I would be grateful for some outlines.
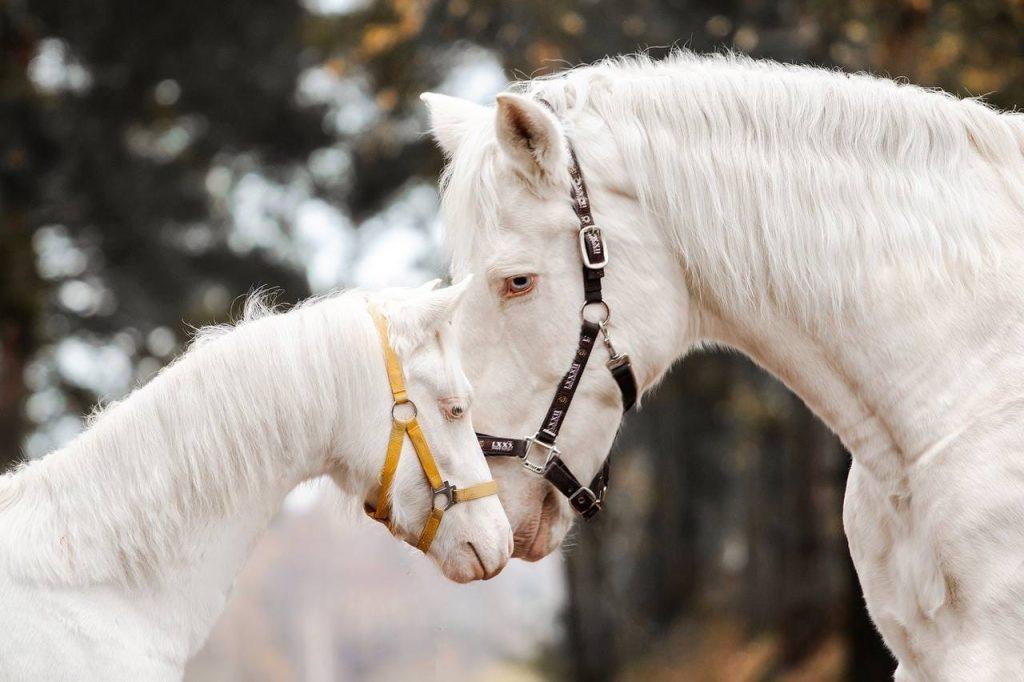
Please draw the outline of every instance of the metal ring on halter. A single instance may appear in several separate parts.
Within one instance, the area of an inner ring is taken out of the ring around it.
[[[588,321],[585,315],[585,312],[588,306],[595,305],[602,306],[604,311],[603,319],[592,321],[602,327],[610,322],[611,312],[609,306],[605,301],[601,300],[601,301],[586,302],[581,306],[580,313],[581,317],[584,321]]]
[[[439,488],[432,490],[433,501],[436,503],[438,496],[443,497],[445,504],[441,507],[433,506],[439,508],[443,511],[447,511],[457,503],[457,500],[455,499],[456,487],[446,480],[442,484]]]
[[[409,424],[418,417],[418,409],[415,403],[409,399],[403,402],[394,402],[391,409],[392,419],[399,424]],[[413,411],[411,416],[407,418],[399,418],[396,413],[396,408],[403,405],[410,405]]]

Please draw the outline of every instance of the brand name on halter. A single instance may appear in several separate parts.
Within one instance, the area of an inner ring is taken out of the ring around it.
[[[589,204],[589,199],[583,187],[583,183],[582,176],[573,174],[571,178],[573,191],[577,204],[582,208],[587,208]]]
[[[551,412],[551,417],[546,424],[545,429],[551,432],[556,430],[564,415],[564,410],[555,410]]]
[[[566,390],[571,390],[574,386],[579,376],[581,368],[580,363],[577,362],[572,364],[563,381],[562,388]]]
[[[495,451],[510,452],[514,449],[514,441],[501,441],[495,440],[491,442],[491,449]],[[482,448],[486,447],[486,443],[483,441],[479,441]]]
[[[599,232],[595,229],[589,230],[584,236],[588,249],[591,253],[592,256],[597,256],[599,257],[603,255],[603,241]]]

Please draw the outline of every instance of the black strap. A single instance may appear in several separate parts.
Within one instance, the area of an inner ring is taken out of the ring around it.
[[[585,320],[582,324],[579,340],[579,344],[569,369],[560,382],[540,429],[537,434],[536,439],[549,446],[554,444],[560,430],[596,341],[601,329],[598,324]]]
[[[631,366],[627,359],[625,362],[619,362],[614,359],[610,361],[608,366],[611,373],[619,388],[623,403],[623,413],[627,412],[635,405],[638,391],[636,381]]]
[[[583,282],[585,299],[587,303],[598,303],[603,302],[602,285],[601,279],[604,275],[603,268],[599,270],[594,270],[583,267]]]
[[[579,344],[569,369],[560,382],[541,427],[533,439],[550,452],[543,469],[530,465],[567,498],[575,510],[587,520],[602,509],[610,475],[610,458],[607,458],[589,486],[583,486],[560,457],[555,443],[598,336],[606,331],[597,323],[584,319],[581,327]],[[608,259],[607,248],[600,230],[594,222],[588,191],[575,151],[569,146],[572,204],[580,224],[578,235],[581,255],[584,293],[586,304],[604,304],[602,286],[604,267]],[[624,413],[635,405],[638,390],[628,355],[618,355],[613,352],[607,365],[621,393]],[[530,451],[531,440],[504,438],[477,433],[479,443],[484,455],[516,457],[525,461]],[[539,100],[554,113],[553,107],[546,101]],[[605,340],[611,352],[611,343],[606,334]]]
[[[597,484],[601,475],[601,471],[589,488],[582,485],[558,455],[553,455],[546,466],[544,477],[569,500],[570,504],[583,518],[588,519],[595,515],[602,508],[606,486]],[[607,460],[602,469],[603,473],[608,466]]]
[[[516,457],[521,459],[525,457],[527,448],[526,440],[520,439],[503,438],[477,432],[476,435],[480,446],[485,456],[501,456]]]
[[[571,181],[571,190],[573,202],[573,207],[582,229],[594,225],[589,195],[575,150],[570,146],[569,150],[570,158],[569,172]]]

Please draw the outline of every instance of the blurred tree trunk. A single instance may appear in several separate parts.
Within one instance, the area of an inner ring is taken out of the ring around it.
[[[783,412],[768,415],[758,429],[761,454],[748,470],[748,536],[751,550],[747,566],[746,603],[748,623],[754,632],[775,632],[781,642],[778,663],[784,670],[810,655],[839,625],[842,571],[836,558],[846,547],[838,531],[839,499],[831,472],[843,461],[844,453],[836,439],[799,400],[779,385],[765,385],[761,390],[786,406]]]
[[[3,238],[0,242],[0,474],[21,458],[21,439],[25,433],[24,402],[27,396],[27,389],[23,380],[25,366],[35,349],[40,284],[34,270],[34,259],[29,231],[17,211],[4,214],[0,227],[3,231]]]
[[[606,548],[607,531],[602,533],[603,524],[598,517],[577,529],[578,545],[567,555],[567,573],[569,589],[568,614],[567,622],[569,646],[572,653],[572,679],[582,682],[607,682],[614,679],[620,668],[619,647],[616,643],[617,629],[623,615],[614,608],[614,597],[608,593],[609,582],[603,565],[609,554]]]
[[[0,474],[21,458],[21,443],[27,429],[23,406],[29,390],[23,382],[24,368],[39,344],[39,328],[44,288],[36,272],[29,212],[39,199],[38,178],[50,161],[52,148],[31,108],[32,91],[26,71],[35,43],[35,35],[25,17],[10,3],[0,3],[0,148]]]

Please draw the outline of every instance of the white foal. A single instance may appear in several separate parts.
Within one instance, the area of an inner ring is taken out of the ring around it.
[[[368,310],[367,298],[389,319],[392,347],[404,365],[406,388],[441,474],[460,488],[475,486],[490,477],[467,417],[470,393],[447,322],[465,290],[465,285],[441,290],[397,290],[373,294],[354,292],[305,304],[284,314],[250,314],[240,326],[202,332],[190,351],[121,403],[110,406],[69,446],[0,479],[0,680],[179,680],[187,660],[203,645],[253,544],[287,493],[299,483],[322,474],[330,475],[346,495],[390,512],[388,522],[395,534],[415,544],[443,501],[433,496],[424,472],[432,467],[399,428],[392,432],[392,396],[382,343]],[[495,576],[511,553],[511,530],[496,496],[454,506],[438,526],[428,554],[448,577],[461,582]],[[383,466],[388,500],[378,499]],[[407,418],[411,406],[397,406],[396,417]],[[396,433],[402,447],[388,447]]]
[[[1024,117],[882,79],[724,56],[677,55],[659,64],[643,58],[613,60],[528,84],[490,109],[442,96],[427,96],[437,140],[450,158],[443,191],[455,275],[479,273],[458,319],[468,373],[479,388],[474,422],[481,432],[532,436],[577,345],[583,295],[577,234],[580,222],[571,207],[568,144],[574,146],[589,187],[593,213],[609,244],[603,289],[617,350],[629,352],[641,389],[649,389],[680,356],[705,344],[727,345],[743,351],[789,385],[837,432],[854,456],[844,510],[846,532],[871,615],[899,662],[898,678],[920,680],[1024,680]],[[598,345],[558,439],[563,459],[581,481],[590,480],[605,458],[619,423],[619,390],[601,364],[609,358]],[[568,504],[544,479],[505,457],[492,464],[516,537],[516,555],[536,559],[557,547],[573,517]]]

